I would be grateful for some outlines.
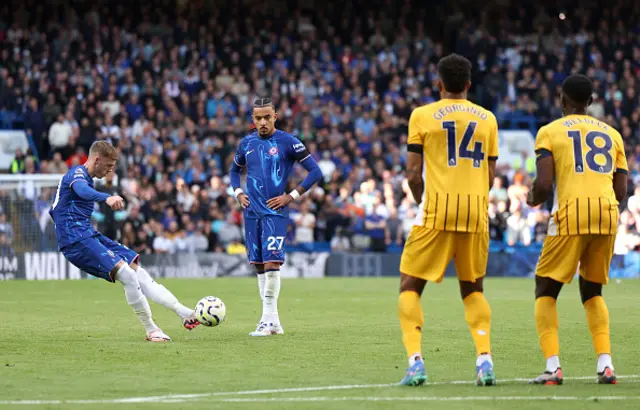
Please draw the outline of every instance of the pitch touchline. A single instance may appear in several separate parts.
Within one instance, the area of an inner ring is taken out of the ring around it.
[[[601,400],[605,401],[610,400],[640,400],[640,396],[594,396],[590,397],[570,396],[415,396],[411,397],[403,396],[389,397],[301,397],[279,398],[230,398],[215,400],[221,402],[249,402],[253,403],[282,402],[304,402],[327,401],[542,401],[546,400],[559,401],[588,401]]]
[[[394,387],[398,384],[358,384],[356,385],[345,385],[287,388],[253,390],[192,394],[176,394],[159,396],[134,397],[115,399],[71,400],[17,400],[13,401],[1,400],[0,405],[39,405],[72,404],[117,404],[163,402],[181,402],[195,399],[211,397],[270,394],[304,392],[343,390],[377,388]],[[471,380],[457,380],[455,381],[431,382],[426,385],[462,385],[475,384]],[[406,400],[466,400],[467,395],[459,398],[423,396],[425,397],[411,397]],[[256,398],[231,398],[227,399],[223,398],[219,401],[232,400],[238,401],[243,400],[254,401],[267,400],[285,400],[288,398],[268,398],[264,399]],[[480,400],[487,400],[491,399],[504,400],[504,397],[536,397],[534,396],[475,396]],[[513,378],[498,380],[498,384],[504,384],[529,381],[525,378]],[[584,380],[595,379],[595,376],[579,376],[575,377],[565,377],[565,380]],[[634,375],[618,375],[618,379],[640,379],[640,374]],[[599,398],[613,400],[624,396],[604,396]],[[640,396],[628,396],[627,400],[640,399]],[[371,397],[365,399],[370,401],[375,400],[385,400],[381,398]],[[386,398],[390,400],[403,400],[402,396],[397,398]],[[292,398],[303,400],[312,400],[316,398]],[[551,400],[555,397],[562,396],[543,396]],[[576,396],[576,400],[585,400],[586,398]],[[325,400],[334,400],[337,398],[325,398]],[[351,398],[344,398],[344,400],[354,400]],[[515,398],[511,400],[525,400]]]

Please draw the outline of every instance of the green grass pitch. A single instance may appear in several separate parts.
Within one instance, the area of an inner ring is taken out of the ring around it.
[[[531,386],[521,379],[536,376],[545,366],[538,345],[533,316],[533,281],[526,279],[487,279],[484,286],[493,311],[492,343],[498,386],[481,388],[470,384],[474,377],[474,350],[464,317],[456,281],[447,278],[441,285],[428,285],[423,296],[425,319],[422,345],[431,385],[414,388],[383,385],[400,381],[407,366],[396,313],[398,278],[293,279],[283,280],[279,308],[286,335],[267,338],[250,338],[247,333],[255,328],[261,308],[255,279],[162,280],[185,304],[193,305],[203,296],[216,295],[227,304],[227,322],[218,327],[185,331],[174,314],[152,303],[155,321],[174,339],[170,344],[154,344],[143,341],[144,332],[124,298],[122,287],[97,280],[45,282],[0,282],[0,409],[357,409],[411,409],[416,408],[477,409],[537,409],[546,406],[562,409],[640,408],[640,348],[637,310],[640,281],[613,282],[604,291],[610,312],[614,361],[621,382],[615,386],[595,385],[595,357],[576,284],[565,287],[559,301],[561,359],[566,379],[564,386]],[[327,385],[343,388],[324,389]]]

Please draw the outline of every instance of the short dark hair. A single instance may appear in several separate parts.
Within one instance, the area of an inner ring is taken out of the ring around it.
[[[262,108],[270,106],[273,106],[272,99],[269,97],[261,97],[263,98],[258,98],[254,101],[253,106],[255,108]]]
[[[583,75],[578,74],[574,74],[567,77],[562,84],[562,91],[569,99],[578,104],[582,104],[587,105],[593,94],[593,84],[589,78]]]
[[[442,58],[438,63],[437,68],[438,74],[444,85],[446,91],[454,93],[464,92],[471,79],[471,70],[472,66],[470,61],[466,58],[460,55],[454,53]]]

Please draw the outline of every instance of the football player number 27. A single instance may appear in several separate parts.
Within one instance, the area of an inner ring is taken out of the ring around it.
[[[280,236],[271,236],[267,238],[267,250],[274,251],[281,251],[284,243],[284,237]]]
[[[579,173],[584,172],[584,167],[586,162],[586,167],[595,172],[608,174],[613,168],[613,159],[610,151],[613,145],[612,139],[609,135],[599,131],[592,131],[587,133],[584,137],[584,141],[588,149],[585,156],[583,152],[582,136],[580,131],[576,130],[568,131],[568,137],[572,139],[574,156],[575,171]],[[597,155],[601,155],[605,163],[601,164],[597,163],[595,159]]]
[[[473,135],[477,126],[477,122],[471,121],[466,128],[459,145],[457,143],[457,136],[456,121],[446,121],[442,122],[443,129],[445,129],[447,133],[448,159],[448,166],[458,166],[458,159],[468,159],[473,160],[473,166],[477,168],[480,167],[481,161],[485,159],[485,155],[482,150],[482,142],[476,141],[471,150],[469,149]]]

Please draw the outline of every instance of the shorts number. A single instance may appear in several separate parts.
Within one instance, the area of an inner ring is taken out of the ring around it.
[[[448,166],[457,166],[459,158],[473,159],[473,167],[480,168],[480,161],[485,160],[485,155],[482,150],[482,142],[476,141],[473,147],[473,151],[470,151],[469,148],[472,138],[477,126],[477,122],[470,121],[464,133],[459,146],[457,146],[457,138],[456,121],[444,121],[441,126],[447,131],[448,161]]]
[[[576,173],[584,173],[584,165],[585,161],[588,168],[592,171],[605,174],[611,172],[613,168],[613,159],[610,151],[613,146],[612,138],[609,135],[599,131],[592,131],[586,134],[585,138],[585,142],[588,148],[586,155],[583,155],[582,144],[582,137],[580,131],[574,130],[568,132],[568,137],[572,139],[573,143],[574,161],[574,168]],[[605,164],[601,165],[597,163],[595,159],[597,155],[602,155],[605,160]],[[597,139],[604,141],[602,146],[597,146]]]
[[[64,178],[61,178],[58,184],[56,193],[53,204],[52,203],[52,208],[54,211],[59,201],[61,185],[62,185],[62,179]]]
[[[280,236],[274,237],[275,236],[271,236],[267,238],[267,250],[274,251],[281,251],[284,243],[284,236]]]

